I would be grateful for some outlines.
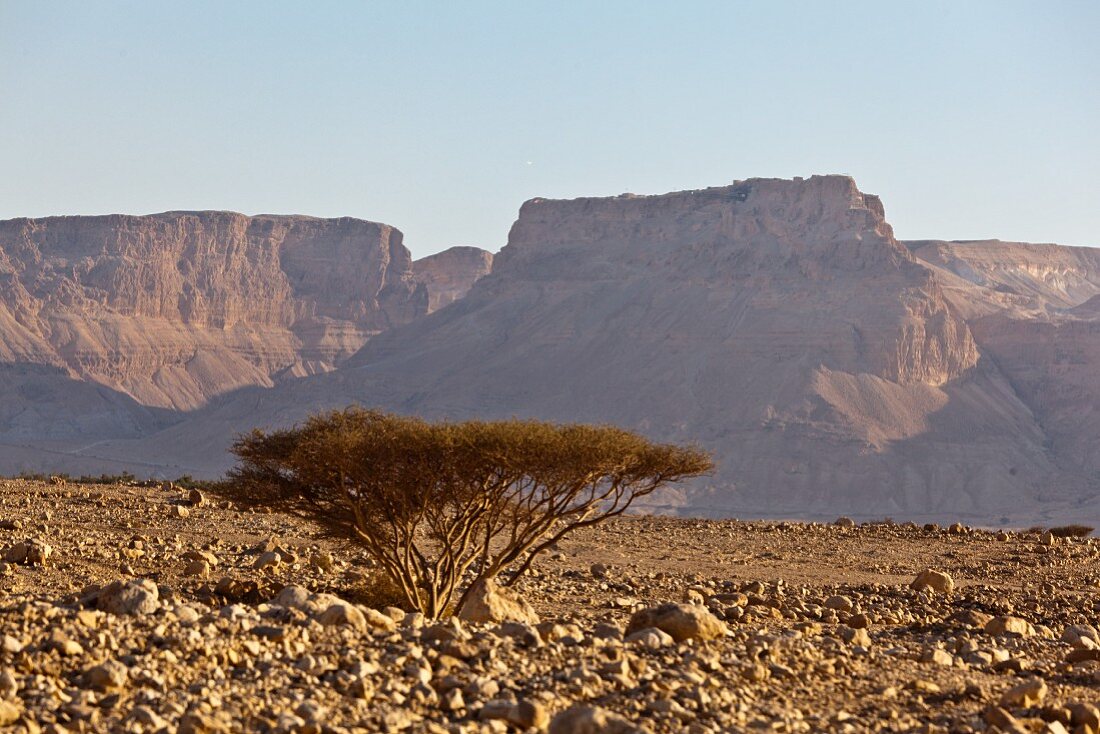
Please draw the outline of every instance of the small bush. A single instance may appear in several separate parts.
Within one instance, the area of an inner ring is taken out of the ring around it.
[[[1054,536],[1062,538],[1073,537],[1087,537],[1093,533],[1095,528],[1089,526],[1078,524],[1069,525],[1050,528],[1050,531]]]
[[[507,573],[506,585],[514,584],[537,555],[575,529],[590,526],[626,512],[634,501],[665,485],[712,470],[711,458],[697,448],[655,444],[636,434],[609,426],[562,425],[516,420],[488,422],[438,423],[356,408],[315,416],[294,429],[243,435],[232,448],[240,461],[225,485],[212,490],[241,505],[270,507],[317,522],[333,533],[359,542],[379,568],[400,588],[406,605],[436,619],[449,608],[459,587]]]
[[[103,474],[97,476],[91,475],[84,475],[72,480],[75,484],[90,485],[132,485],[138,483],[135,476],[127,471],[117,475]]]

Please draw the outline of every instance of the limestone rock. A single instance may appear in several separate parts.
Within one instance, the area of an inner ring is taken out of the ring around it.
[[[669,603],[640,610],[633,614],[626,630],[627,636],[638,630],[650,627],[658,628],[668,634],[677,642],[692,639],[708,640],[724,636],[727,631],[726,625],[705,608],[694,605],[675,603]]]
[[[630,632],[624,638],[624,642],[641,646],[650,649],[658,649],[667,645],[675,643],[673,637],[663,630],[656,627],[643,627]]]
[[[84,675],[84,680],[89,687],[101,691],[116,690],[125,687],[129,678],[129,672],[126,666],[116,660],[109,660],[87,670]]]
[[[909,586],[918,591],[929,589],[939,593],[951,593],[954,588],[954,582],[951,576],[945,572],[932,569],[927,569],[919,574]]]
[[[148,579],[136,579],[128,581],[121,580],[113,582],[101,590],[98,595],[97,605],[100,610],[116,614],[138,616],[153,613],[160,607],[159,594],[157,586],[154,582]]]
[[[299,609],[305,611],[313,611],[310,607],[310,599],[312,595],[310,591],[302,586],[294,585],[288,585],[281,590],[271,601],[272,604],[290,608]]]
[[[367,622],[363,613],[356,606],[344,601],[339,601],[330,605],[316,616],[317,621],[326,626],[337,625],[348,625],[360,630],[366,630]]]
[[[1027,621],[1018,617],[1007,615],[1002,615],[992,618],[985,626],[985,632],[991,635],[998,636],[1007,636],[1028,637],[1034,635],[1035,631],[1033,626]]]
[[[1048,689],[1047,684],[1040,678],[1033,678],[1013,686],[1000,697],[1000,705],[1007,707],[1031,707],[1040,704],[1046,696]]]
[[[1061,641],[1065,642],[1077,648],[1093,648],[1100,647],[1100,634],[1094,626],[1085,624],[1080,624],[1076,625],[1070,625],[1066,627],[1061,636]]]
[[[9,726],[18,721],[22,714],[22,707],[18,701],[8,701],[0,700],[0,726]]]
[[[4,560],[10,563],[33,566],[41,566],[46,564],[53,551],[52,547],[40,541],[33,539],[29,539],[17,543],[7,550],[4,555]]]
[[[549,727],[549,734],[643,734],[647,730],[634,724],[622,716],[598,707],[581,705],[567,709],[554,716]]]
[[[515,591],[501,586],[492,580],[482,580],[473,588],[458,612],[458,618],[469,622],[488,623],[518,622],[534,625],[540,624],[539,617],[532,607]]]

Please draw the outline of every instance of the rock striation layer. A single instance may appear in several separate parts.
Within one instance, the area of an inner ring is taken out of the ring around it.
[[[908,242],[917,256],[935,268],[949,300],[970,316],[968,320],[982,351],[994,361],[1042,426],[1051,452],[1085,476],[1100,477],[1100,382],[1096,370],[1100,355],[1100,249],[991,241],[970,242]]]
[[[399,231],[387,225],[347,218],[330,220],[291,216],[246,216],[229,212],[171,212],[149,216],[62,217],[0,221],[0,363],[53,368],[61,378],[104,386],[145,406],[181,410],[199,408],[215,396],[246,385],[270,386],[281,377],[328,371],[361,347],[370,336],[423,314],[427,310],[428,293],[412,279],[411,258]]]

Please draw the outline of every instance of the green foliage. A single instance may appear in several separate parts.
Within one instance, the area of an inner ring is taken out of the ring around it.
[[[436,618],[445,610],[459,586],[509,571],[509,585],[528,569],[535,556],[573,530],[622,514],[637,500],[664,485],[706,473],[714,467],[709,455],[696,448],[653,443],[636,434],[610,426],[562,425],[520,420],[435,423],[358,408],[319,415],[292,429],[269,432],[255,431],[239,439],[232,449],[240,460],[225,486],[215,490],[242,505],[264,505],[316,521],[335,534],[357,540],[402,591],[408,606]]]

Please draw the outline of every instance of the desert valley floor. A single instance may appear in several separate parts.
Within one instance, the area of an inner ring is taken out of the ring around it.
[[[363,582],[370,575],[361,550],[324,539],[312,528],[279,515],[238,511],[215,498],[172,487],[58,484],[5,479],[0,487],[0,679],[0,731],[282,732],[707,732],[744,731],[1097,732],[1100,727],[1100,544],[1096,539],[879,522],[859,524],[717,521],[631,517],[579,533],[542,558],[519,589],[541,618],[541,624],[430,623],[390,607]],[[669,602],[684,603],[670,614],[723,621],[696,635],[675,620],[638,631],[629,628],[636,611]],[[923,591],[910,588],[914,579],[929,568],[950,576],[932,575]]]

